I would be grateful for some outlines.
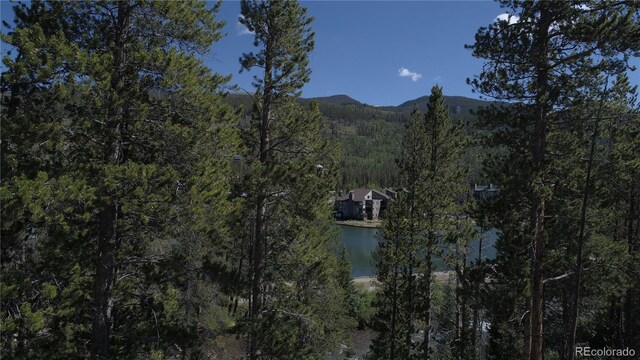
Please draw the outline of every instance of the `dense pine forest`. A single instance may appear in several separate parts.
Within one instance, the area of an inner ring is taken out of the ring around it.
[[[251,94],[229,89],[230,79],[202,60],[225,35],[218,1],[35,1],[14,3],[13,21],[1,35],[4,51],[1,91],[1,180],[0,357],[6,359],[311,359],[572,360],[581,358],[628,359],[640,357],[640,105],[631,60],[640,57],[640,1],[498,1],[511,16],[479,27],[467,53],[483,63],[482,70],[466,82],[483,100],[447,95],[447,87],[436,86],[398,106],[372,106],[345,95],[305,98],[302,91],[313,76],[310,57],[315,47],[314,19],[298,1],[241,0],[239,23],[253,36],[252,49],[237,54],[239,71],[254,74]],[[395,188],[376,238],[375,275],[363,286],[355,281],[334,214],[336,193],[360,187]],[[496,231],[495,259],[472,254],[471,243],[487,230]],[[472,191],[474,184],[496,184],[492,194]],[[446,264],[446,271],[436,269],[436,262]],[[366,351],[355,349],[364,340]]]
[[[426,96],[407,101],[399,106],[376,107],[362,103],[345,95],[309,99],[299,98],[300,103],[308,104],[312,101],[317,101],[327,127],[325,131],[326,136],[334,139],[341,149],[341,165],[338,178],[338,186],[339,190],[361,187],[396,187],[400,185],[400,178],[397,172],[396,160],[399,156],[404,124],[409,121],[412,108],[415,104],[424,112],[428,100]],[[490,102],[462,97],[452,97],[444,96],[445,104],[456,121],[465,125],[465,131],[470,135],[477,133],[475,112],[483,105],[489,105]],[[467,161],[474,170],[471,180],[482,182],[486,181],[481,172],[481,161],[482,147],[469,147]],[[241,109],[245,118],[249,117],[252,104],[252,96],[233,92],[224,100],[236,108]]]

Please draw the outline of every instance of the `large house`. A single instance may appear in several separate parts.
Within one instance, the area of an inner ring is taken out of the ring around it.
[[[394,191],[387,189],[383,192],[377,190],[361,188],[348,191],[345,195],[337,197],[336,202],[337,209],[336,218],[343,220],[353,219],[358,220],[378,220],[380,216],[386,210],[389,199],[395,199],[396,195]]]

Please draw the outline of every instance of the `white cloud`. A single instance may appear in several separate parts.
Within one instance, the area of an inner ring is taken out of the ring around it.
[[[519,21],[519,17],[515,15],[513,15],[506,13],[501,13],[503,14],[499,14],[494,20],[495,21],[507,21],[509,25],[517,23]]]
[[[238,22],[236,25],[236,30],[238,35],[243,35],[256,34],[253,32],[248,30],[245,26]]]
[[[237,23],[236,21],[236,32],[238,35],[242,35],[255,34],[254,32],[248,30],[239,20]],[[243,19],[244,18],[243,15],[239,15],[239,19]]]
[[[412,72],[408,69],[404,67],[400,67],[402,68],[398,69],[398,76],[403,77],[410,77],[412,81],[416,82],[417,81],[421,78],[422,78],[422,75],[418,73],[414,72]]]

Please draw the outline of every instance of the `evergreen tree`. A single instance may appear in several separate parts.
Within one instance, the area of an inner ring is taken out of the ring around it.
[[[461,125],[454,125],[445,105],[442,88],[437,86],[431,90],[425,118],[425,146],[427,159],[424,170],[421,175],[423,179],[418,190],[421,195],[421,204],[420,211],[425,217],[424,225],[420,230],[424,235],[424,241],[420,247],[425,253],[425,258],[418,268],[421,275],[417,282],[417,293],[421,303],[417,310],[417,315],[423,322],[423,330],[424,336],[419,346],[420,354],[423,359],[429,359],[432,345],[431,306],[431,289],[433,262],[434,256],[438,255],[438,245],[444,242],[455,243],[467,241],[459,236],[467,236],[462,232],[455,231],[458,224],[457,218],[462,214],[460,206],[467,191],[466,172],[461,163],[461,158],[465,150],[465,145]]]
[[[405,191],[400,191],[395,203],[390,204],[376,251],[377,263],[377,279],[382,288],[377,296],[376,305],[377,309],[374,328],[379,334],[372,344],[373,356],[382,359],[402,359],[411,358],[416,352],[413,345],[416,328],[415,324],[416,294],[416,272],[420,259],[420,244],[419,240],[422,218],[419,203],[421,199],[418,190],[425,165],[425,129],[424,118],[415,104],[411,115],[411,119],[406,125],[401,156],[397,161]]]
[[[623,73],[607,87],[607,91],[601,94],[601,99],[607,99],[591,106],[593,111],[587,107],[582,117],[590,120],[584,132],[591,136],[590,143],[583,141],[583,158],[592,160],[592,180],[590,186],[584,188],[584,192],[589,194],[589,204],[585,208],[586,218],[579,224],[584,227],[584,251],[582,265],[575,264],[575,271],[582,271],[582,277],[575,277],[582,282],[570,284],[575,288],[580,285],[579,292],[573,292],[571,324],[575,333],[575,343],[583,343],[587,340],[624,347],[634,343],[638,333],[638,326],[630,303],[634,301],[633,293],[637,290],[637,252],[634,247],[637,242],[637,216],[633,215],[635,204],[638,200],[637,191],[638,184],[634,176],[634,164],[638,161],[628,151],[635,148],[636,152],[638,143],[632,139],[638,131],[639,118],[636,88],[631,86]],[[596,129],[600,134],[595,137]]]
[[[609,126],[605,127],[605,133],[614,145],[602,165],[602,182],[599,207],[609,209],[609,214],[603,217],[602,229],[615,241],[625,243],[628,255],[628,261],[623,271],[628,283],[618,301],[611,301],[609,311],[605,314],[609,315],[608,323],[613,343],[622,348],[640,343],[640,218],[639,214],[640,200],[640,138],[640,104],[636,85],[632,87],[627,76],[619,76],[615,88],[617,95],[605,114],[611,115]],[[605,176],[615,174],[613,178]]]
[[[599,76],[589,87],[584,89],[582,97],[567,110],[567,117],[573,119],[561,131],[550,134],[554,146],[550,149],[558,157],[551,171],[564,179],[555,186],[555,198],[550,208],[556,216],[550,220],[548,230],[551,237],[557,240],[548,255],[549,266],[554,269],[545,280],[547,301],[558,306],[552,306],[547,318],[545,347],[547,354],[558,354],[559,358],[568,359],[575,355],[574,345],[587,343],[611,346],[621,346],[624,336],[623,324],[625,316],[622,306],[625,293],[632,283],[627,274],[633,273],[627,240],[616,234],[620,216],[626,216],[612,207],[618,195],[610,190],[611,184],[623,182],[625,172],[612,169],[610,155],[619,144],[609,131],[630,130],[619,125],[633,118],[632,113],[627,106],[626,97],[630,89],[623,76],[612,82],[608,81],[606,76]],[[618,119],[626,119],[619,124]]]
[[[347,289],[341,288],[337,275],[339,271],[336,254],[336,233],[329,231],[331,226],[329,194],[335,187],[336,155],[322,135],[324,126],[317,102],[304,109],[295,98],[309,79],[308,54],[314,48],[313,34],[309,26],[313,19],[306,16],[306,10],[295,1],[242,1],[240,22],[255,34],[256,52],[244,53],[240,60],[243,71],[258,67],[264,72],[254,77],[255,101],[250,123],[243,133],[246,150],[245,159],[249,168],[245,183],[246,204],[252,211],[250,223],[253,227],[249,253],[250,306],[243,330],[248,336],[248,355],[251,360],[261,357],[318,358],[337,345],[341,332],[349,323],[345,303],[348,298]]]
[[[226,197],[227,168],[234,146],[231,114],[221,102],[220,87],[226,79],[210,72],[195,55],[208,51],[212,43],[219,40],[222,24],[213,17],[217,7],[207,9],[205,4],[193,1],[183,2],[37,2],[16,5],[15,28],[2,39],[16,48],[17,55],[3,60],[8,70],[2,75],[2,209],[3,219],[2,230],[2,356],[10,358],[110,358],[196,354],[204,336],[210,337],[217,329],[217,294],[209,284],[210,274],[205,274],[204,264],[216,260],[211,246],[225,237],[224,229],[217,226],[227,210]]]
[[[445,105],[442,89],[437,86],[432,89],[424,118],[416,108],[413,109],[411,122],[407,124],[401,159],[397,160],[406,193],[400,192],[396,203],[391,206],[384,224],[377,252],[377,276],[382,288],[376,301],[377,310],[375,324],[378,335],[372,345],[374,357],[387,359],[430,358],[433,350],[433,328],[431,323],[433,315],[431,306],[433,261],[435,256],[442,256],[439,249],[447,243],[456,244],[456,250],[465,245],[463,239],[466,234],[457,219],[463,217],[460,206],[467,192],[466,173],[461,164],[461,158],[465,148],[461,126],[454,125]]]
[[[457,201],[466,201],[465,206],[460,207],[461,212],[455,215],[455,220],[449,233],[448,232],[444,261],[453,268],[455,274],[453,291],[455,296],[454,302],[455,310],[454,328],[455,338],[449,343],[453,356],[457,359],[465,359],[474,357],[474,346],[476,334],[471,325],[471,304],[473,296],[478,296],[473,290],[475,284],[472,271],[479,271],[469,266],[473,259],[469,259],[470,241],[478,235],[474,228],[474,222],[469,215],[469,209],[472,205],[472,200],[466,196],[460,195]],[[475,267],[480,266],[480,261],[476,261]]]
[[[492,351],[495,358],[512,358],[517,346],[521,346],[520,354],[526,359],[540,359],[544,358],[543,331],[545,304],[544,283],[549,270],[545,262],[546,255],[556,250],[547,248],[551,228],[546,221],[556,215],[549,212],[557,207],[553,202],[556,187],[566,175],[555,171],[557,157],[549,155],[553,144],[553,134],[562,128],[568,105],[581,97],[581,89],[597,74],[604,71],[613,74],[623,71],[630,52],[637,51],[636,34],[638,29],[635,16],[638,7],[635,3],[545,2],[504,1],[500,3],[511,12],[515,21],[498,21],[478,31],[475,44],[471,46],[474,56],[488,60],[483,72],[470,83],[479,92],[495,99],[511,102],[508,107],[484,111],[479,115],[493,132],[489,144],[502,146],[502,153],[490,163],[488,172],[502,187],[501,199],[497,201],[495,223],[501,234],[497,246],[499,255],[496,261],[499,280],[495,282],[495,288],[506,302],[493,312],[492,327]],[[519,264],[527,259],[530,265],[528,270]],[[497,290],[508,284],[512,291]],[[528,284],[521,281],[525,276],[529,277]]]
[[[374,302],[376,310],[373,321],[372,327],[378,334],[371,344],[372,358],[377,359],[394,359],[409,358],[410,349],[405,340],[406,335],[412,340],[414,325],[409,317],[408,304],[406,295],[409,288],[407,282],[408,270],[412,265],[405,256],[409,236],[407,194],[399,191],[397,200],[389,206],[375,254],[376,264],[376,278],[380,286]]]

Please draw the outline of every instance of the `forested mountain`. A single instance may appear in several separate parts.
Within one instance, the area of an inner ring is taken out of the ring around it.
[[[338,94],[340,95],[335,95],[331,96],[312,98],[321,103],[326,104],[350,105],[362,105],[364,104],[354,99],[347,95],[343,94]]]
[[[479,107],[488,105],[487,101],[480,100],[459,96],[444,96],[444,104],[452,116],[460,116],[470,120],[476,117],[472,115],[472,112],[478,109]],[[429,98],[429,96],[422,96],[415,99],[407,101],[394,108],[401,111],[408,112],[412,110],[414,104],[417,104],[420,111],[426,111]]]
[[[399,182],[395,160],[398,156],[405,128],[404,124],[408,122],[412,108],[415,103],[420,111],[426,111],[429,96],[424,96],[404,102],[397,106],[373,106],[362,103],[346,95],[334,95],[334,96],[311,98],[299,98],[300,103],[307,104],[314,100],[318,102],[320,110],[328,124],[328,136],[337,139],[341,146],[343,167],[338,185],[340,189],[368,186],[374,187],[397,186]],[[456,122],[462,121],[469,125],[465,128],[465,134],[475,134],[475,112],[481,107],[491,104],[490,102],[458,96],[444,96],[445,107]],[[241,108],[246,116],[251,109],[251,94],[231,93],[226,98],[228,102],[237,108]],[[475,159],[479,158],[479,148],[472,148],[465,158],[472,170],[471,177],[480,180],[480,163]]]

